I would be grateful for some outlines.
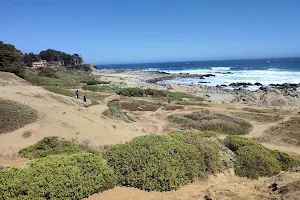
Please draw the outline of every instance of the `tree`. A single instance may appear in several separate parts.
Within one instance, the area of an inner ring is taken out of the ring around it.
[[[23,78],[25,74],[25,65],[22,59],[22,56],[19,50],[16,49],[14,45],[8,44],[4,44],[1,40],[0,43],[0,71],[2,71],[14,73],[18,76],[22,77]]]
[[[41,60],[39,56],[35,54],[31,53],[25,53],[23,57],[23,62],[24,62],[26,66],[30,67],[32,66],[32,62],[37,62]]]

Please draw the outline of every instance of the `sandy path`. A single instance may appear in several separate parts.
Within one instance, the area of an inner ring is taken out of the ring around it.
[[[59,136],[71,139],[72,138],[77,138],[81,141],[86,139],[91,141],[95,145],[113,144],[130,140],[131,139],[136,136],[148,133],[156,133],[162,129],[161,127],[155,129],[155,124],[159,124],[159,120],[147,122],[147,119],[132,123],[127,123],[120,120],[111,119],[103,116],[102,113],[108,107],[105,105],[98,105],[87,108],[83,107],[81,100],[76,100],[72,98],[48,92],[41,87],[31,86],[4,86],[0,88],[1,98],[13,100],[29,106],[37,110],[38,112],[38,120],[35,122],[27,125],[22,128],[15,131],[0,135],[0,155],[6,156],[16,154],[20,148],[36,143],[39,140],[46,136]],[[31,131],[33,135],[29,138],[23,138],[22,133],[26,131]],[[112,128],[114,124],[117,128]],[[0,165],[4,163],[0,160]]]
[[[94,194],[86,200],[128,200],[126,199],[135,200],[158,200],[203,200],[206,195],[210,196],[214,200],[258,200],[267,200],[272,199],[273,195],[268,187],[275,182],[280,186],[285,185],[290,182],[300,179],[300,173],[292,172],[284,172],[276,176],[269,178],[261,178],[257,180],[252,180],[234,175],[234,171],[232,170],[212,176],[210,176],[207,180],[194,182],[194,183],[184,186],[177,191],[163,192],[154,192],[156,191],[149,192],[143,191],[135,188],[117,187],[99,194]]]

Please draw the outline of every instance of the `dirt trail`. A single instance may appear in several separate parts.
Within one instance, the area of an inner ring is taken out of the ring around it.
[[[81,100],[76,100],[70,97],[67,97],[48,92],[41,87],[31,86],[0,86],[1,98],[13,100],[29,106],[37,110],[38,112],[38,119],[36,122],[29,124],[18,130],[4,134],[0,134],[0,155],[7,157],[18,153],[19,149],[35,143],[39,140],[46,136],[57,136],[64,137],[69,139],[73,138],[77,138],[81,141],[86,139],[91,141],[95,145],[113,144],[130,140],[131,139],[136,136],[148,133],[157,133],[161,131],[161,126],[154,128],[153,127],[160,123],[159,120],[147,122],[149,118],[141,119],[137,122],[132,123],[128,123],[118,120],[108,118],[103,116],[102,113],[108,107],[105,105],[97,105],[86,108],[82,106]],[[26,131],[32,131],[32,136],[28,138],[23,138],[22,135]],[[0,165],[2,165],[6,162],[0,160]],[[116,128],[112,128],[115,124]]]
[[[205,196],[209,196],[211,199],[234,200],[270,200],[274,195],[268,187],[275,182],[280,186],[285,185],[290,182],[300,179],[300,173],[294,172],[284,172],[276,176],[269,178],[261,178],[257,180],[252,180],[234,175],[234,171],[232,169],[226,172],[218,174],[214,176],[210,176],[207,180],[196,182],[185,186],[176,191],[164,192],[154,192],[156,191],[149,192],[143,191],[135,188],[117,187],[99,194],[95,194],[85,200],[104,200],[108,199],[113,200],[141,200],[139,199],[148,200],[203,200]]]

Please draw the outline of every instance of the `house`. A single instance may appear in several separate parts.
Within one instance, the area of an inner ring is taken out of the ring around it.
[[[41,60],[43,61],[36,62],[32,62],[32,68],[43,68],[44,67],[46,62],[48,61],[44,60]]]

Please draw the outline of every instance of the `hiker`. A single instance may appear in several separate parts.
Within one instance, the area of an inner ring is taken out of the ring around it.
[[[172,100],[168,99],[168,103],[170,106],[171,101]]]
[[[86,96],[84,94],[83,99],[83,101],[86,102]]]
[[[79,93],[78,95],[79,92],[80,91],[76,90],[75,95],[77,100],[79,97]]]

